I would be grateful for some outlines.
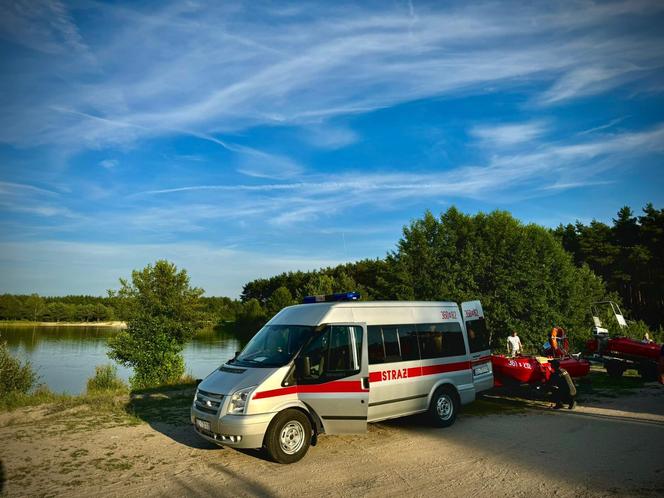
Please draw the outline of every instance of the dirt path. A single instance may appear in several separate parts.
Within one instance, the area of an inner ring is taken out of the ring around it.
[[[664,484],[664,388],[651,386],[620,398],[592,399],[573,412],[531,408],[513,415],[461,416],[450,429],[432,429],[417,417],[370,425],[367,436],[323,437],[300,463],[286,467],[264,460],[260,454],[213,447],[198,438],[181,417],[177,422],[130,425],[131,420],[117,417],[96,417],[84,409],[74,409],[66,417],[44,418],[0,428],[0,452],[7,478],[5,493],[9,496],[214,496],[373,496],[542,496],[663,496]],[[485,403],[500,405],[498,400]]]

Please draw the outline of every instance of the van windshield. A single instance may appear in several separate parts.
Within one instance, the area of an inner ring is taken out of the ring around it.
[[[232,363],[236,365],[250,367],[280,367],[287,364],[311,336],[316,327],[309,326],[287,325],[266,325],[253,337],[240,354]]]

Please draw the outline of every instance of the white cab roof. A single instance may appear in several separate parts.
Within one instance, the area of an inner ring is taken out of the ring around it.
[[[461,316],[456,303],[452,302],[414,301],[342,301],[296,305],[285,308],[272,318],[269,323],[275,325],[308,325],[313,326],[331,323],[365,323],[369,325],[381,325],[419,323],[436,323],[446,321],[454,321]],[[447,318],[443,318],[441,314],[443,310],[454,314],[446,314]]]

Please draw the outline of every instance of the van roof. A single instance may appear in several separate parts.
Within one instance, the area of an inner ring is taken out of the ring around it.
[[[335,302],[327,302],[295,305],[283,309],[270,320],[269,324],[308,325],[313,326],[324,323],[365,322],[369,324],[374,323],[410,323],[416,321],[415,315],[422,315],[427,308],[451,308],[458,309],[458,305],[450,301],[337,301]],[[418,309],[423,311],[417,313]]]

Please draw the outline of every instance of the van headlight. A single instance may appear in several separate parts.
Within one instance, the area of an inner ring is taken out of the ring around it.
[[[250,387],[239,390],[232,394],[228,408],[228,414],[241,414],[245,413],[250,397],[252,393],[256,386]]]

